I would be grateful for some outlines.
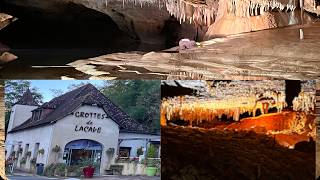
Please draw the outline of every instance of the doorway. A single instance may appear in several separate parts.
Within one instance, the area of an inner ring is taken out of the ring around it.
[[[89,162],[88,161],[92,163],[96,170],[95,172],[99,173],[100,169],[102,150],[102,145],[98,142],[92,140],[82,139],[81,140],[77,140],[69,142],[65,147],[64,152],[63,159],[68,166],[76,165],[80,165],[85,162]]]

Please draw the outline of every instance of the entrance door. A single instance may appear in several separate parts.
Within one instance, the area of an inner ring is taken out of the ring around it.
[[[96,141],[83,139],[81,140],[77,140],[69,142],[65,147],[64,153],[63,157],[67,165],[79,165],[89,161],[90,162],[95,166],[95,172],[98,173],[100,168],[101,160],[102,145]]]

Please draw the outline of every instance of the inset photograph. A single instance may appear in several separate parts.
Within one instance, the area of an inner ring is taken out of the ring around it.
[[[161,81],[161,95],[162,101],[161,108],[162,178],[170,180],[179,179],[309,179],[315,179],[315,161],[316,117],[315,113],[316,91],[315,81],[272,80],[262,81],[175,81]]]
[[[319,61],[320,32],[320,5],[319,0],[256,0],[247,1],[235,0],[99,0],[92,1],[86,0],[47,0],[43,1],[33,0],[2,0],[0,8],[0,79],[37,79],[41,77],[49,79],[121,79],[202,80],[220,79],[251,80],[284,79],[317,79],[320,75]]]
[[[133,178],[139,180],[151,179],[160,180],[160,123],[159,119],[160,95],[160,81],[129,81],[88,81],[36,80],[34,81],[14,80],[5,82],[5,94],[6,138],[5,145],[6,173],[8,178],[13,180],[18,179],[64,179],[71,178],[78,179],[83,178],[120,180]]]

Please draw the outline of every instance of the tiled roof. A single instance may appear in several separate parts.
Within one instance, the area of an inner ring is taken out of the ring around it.
[[[109,99],[105,96],[95,87],[91,84],[88,84],[55,98],[39,107],[38,109],[55,109],[44,117],[39,120],[35,120],[29,119],[25,122],[11,130],[10,133],[23,130],[41,126],[53,123],[65,117],[70,114],[79,107],[84,104],[92,105],[95,104],[100,107],[102,107],[108,116],[119,125],[121,131],[129,132],[146,133],[150,132],[149,128],[144,126],[131,118]]]

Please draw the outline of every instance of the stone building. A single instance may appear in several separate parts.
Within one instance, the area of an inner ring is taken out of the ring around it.
[[[30,90],[26,91],[21,99],[12,108],[6,141],[6,158],[15,155],[15,168],[27,171],[33,171],[32,163],[42,163],[47,166],[53,163],[65,163],[68,165],[73,165],[84,159],[89,159],[98,164],[101,170],[96,173],[104,174],[111,164],[115,163],[115,158],[124,157],[136,157],[138,148],[142,147],[145,151],[150,144],[154,144],[160,155],[160,135],[156,133],[151,133],[148,127],[145,127],[130,117],[92,85],[88,84],[53,99],[39,106],[32,97]]]

